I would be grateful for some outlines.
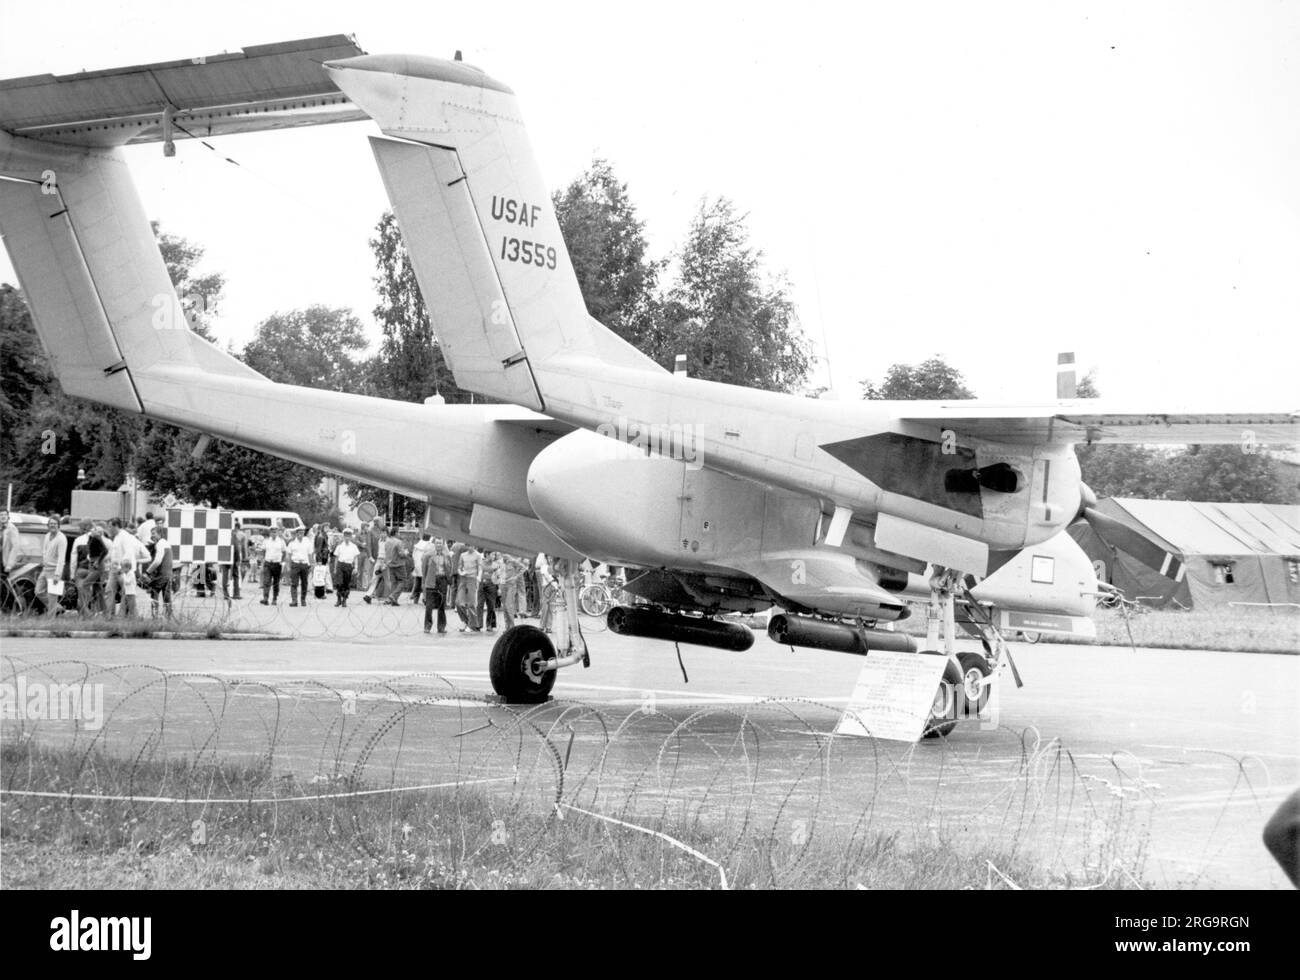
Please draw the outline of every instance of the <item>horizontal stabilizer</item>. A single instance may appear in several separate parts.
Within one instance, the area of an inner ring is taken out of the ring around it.
[[[337,35],[243,48],[238,52],[138,66],[57,76],[49,74],[0,81],[0,128],[12,134],[74,145],[104,147],[231,134],[327,123],[363,120],[369,118],[343,95],[321,66],[324,61],[363,54],[352,38]]]

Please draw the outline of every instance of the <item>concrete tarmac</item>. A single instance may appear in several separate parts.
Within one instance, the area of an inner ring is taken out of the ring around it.
[[[752,650],[739,654],[683,645],[685,681],[672,644],[621,637],[587,624],[593,666],[562,671],[554,692],[555,702],[530,711],[492,703],[487,661],[495,636],[458,632],[428,637],[419,632],[418,609],[347,610],[358,639],[295,639],[292,642],[3,638],[3,682],[87,677],[85,666],[136,665],[93,674],[106,686],[105,746],[136,749],[165,717],[169,750],[186,751],[214,715],[211,696],[189,701],[171,685],[166,703],[156,697],[158,672],[204,676],[186,690],[211,690],[204,683],[275,705],[277,763],[304,773],[319,765],[339,692],[357,692],[369,735],[349,743],[344,764],[384,768],[390,777],[416,782],[447,776],[501,779],[519,771],[520,748],[507,765],[502,743],[510,726],[537,732],[548,750],[526,749],[537,799],[647,813],[688,805],[698,817],[749,815],[770,834],[804,833],[810,825],[872,828],[921,842],[939,835],[1019,842],[1063,876],[1094,884],[1110,875],[1139,875],[1146,884],[1180,887],[1290,887],[1260,843],[1260,831],[1276,805],[1300,783],[1300,656],[1013,644],[1023,689],[1004,676],[995,723],[962,722],[948,739],[914,745],[828,736],[851,695],[862,661],[848,655],[784,648],[760,636]],[[269,722],[265,706],[223,715],[219,753],[264,751]],[[279,609],[329,627],[344,611]],[[55,721],[41,722],[41,734],[60,737]],[[404,733],[398,748],[391,719],[400,716]]]

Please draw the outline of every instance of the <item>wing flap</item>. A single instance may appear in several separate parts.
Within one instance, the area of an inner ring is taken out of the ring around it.
[[[976,400],[945,402],[895,402],[895,420],[905,426],[914,426],[921,430],[952,429],[957,435],[1010,444],[1070,444],[1104,442],[1130,444],[1198,444],[1235,443],[1265,445],[1284,445],[1300,442],[1300,411],[1274,410],[1242,412],[1180,408],[1157,410],[1089,399],[1017,406],[982,403]]]

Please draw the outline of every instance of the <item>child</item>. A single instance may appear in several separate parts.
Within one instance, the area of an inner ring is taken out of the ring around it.
[[[137,589],[137,579],[135,566],[133,562],[123,562],[120,567],[118,579],[122,595],[122,608],[124,616],[133,617],[137,615],[136,597]]]

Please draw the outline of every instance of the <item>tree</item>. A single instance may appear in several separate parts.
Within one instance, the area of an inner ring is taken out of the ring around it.
[[[219,440],[213,440],[204,454],[196,459],[191,452],[199,434],[155,423],[146,435],[135,458],[135,471],[140,482],[161,494],[172,493],[187,501],[232,509],[289,509],[290,502],[315,493],[323,474],[308,467]],[[314,501],[316,510],[323,506],[319,501]]]
[[[254,338],[244,347],[242,358],[250,367],[274,381],[308,387],[338,391],[363,392],[366,382],[364,362],[356,357],[368,346],[362,325],[349,309],[315,305],[305,309],[275,314],[258,324]]]
[[[470,402],[474,396],[456,385],[437,340],[401,234],[393,214],[386,211],[378,223],[370,245],[376,259],[377,270],[374,281],[380,300],[373,312],[384,336],[378,352],[367,364],[368,391],[379,396],[418,403],[437,393],[450,403]],[[423,513],[425,502],[360,483],[352,488],[355,500],[372,502],[383,512],[417,517]]]
[[[1076,390],[1076,397],[1081,399],[1085,398],[1090,399],[1100,398],[1100,393],[1096,381],[1096,370],[1091,370],[1077,383]]]
[[[421,402],[427,397],[440,392],[449,403],[470,401],[470,395],[457,387],[436,340],[423,298],[393,213],[385,212],[376,227],[376,236],[369,241],[378,266],[374,281],[380,299],[373,313],[381,328],[383,338],[377,355],[370,363],[370,384],[377,395],[404,401]]]
[[[1149,446],[1117,444],[1100,444],[1091,446],[1081,445],[1075,447],[1084,482],[1101,498],[1115,496],[1148,499],[1171,499],[1170,490],[1173,482],[1174,466],[1174,453]]]
[[[5,484],[16,483],[24,495],[29,482],[38,487],[42,481],[24,479],[29,474],[33,453],[39,454],[42,428],[29,425],[35,408],[52,384],[46,358],[36,334],[26,305],[17,289],[7,283],[0,286],[0,373],[4,377],[0,390],[0,476]]]
[[[721,197],[712,202],[702,200],[678,259],[677,276],[664,305],[661,342],[650,353],[669,367],[675,355],[684,352],[691,377],[778,391],[794,391],[804,382],[811,365],[810,345],[799,329],[785,278],[765,274],[761,251],[751,246],[745,216],[737,214],[733,203]]]
[[[967,386],[961,372],[947,364],[940,355],[936,355],[917,365],[896,363],[887,370],[883,384],[877,385],[869,379],[861,382],[863,398],[869,400],[937,400],[970,399],[977,397]]]
[[[170,493],[188,501],[235,509],[263,508],[292,509],[291,504],[319,509],[326,505],[316,489],[324,475],[320,471],[221,440],[213,440],[197,459],[192,453],[201,433],[149,420],[135,443],[130,462],[139,482],[161,494]],[[359,325],[348,311],[316,307],[274,315],[258,326],[256,337],[244,349],[253,367],[273,380],[334,388],[345,380],[355,383],[361,372],[350,360],[350,352],[365,346]],[[214,340],[209,326],[220,300],[225,278],[218,273],[200,273],[195,269],[205,250],[186,239],[165,233],[153,222],[160,252],[173,284],[185,307],[190,328],[206,340]]]
[[[553,207],[589,313],[643,352],[655,349],[659,306],[657,298],[658,279],[663,263],[649,259],[643,223],[639,220],[625,184],[617,179],[609,162],[596,157],[590,168],[563,191],[552,194]]]
[[[0,286],[0,367],[4,380],[0,393],[0,482],[14,484],[14,500],[43,511],[62,511],[68,507],[72,490],[80,486],[90,489],[118,487],[128,469],[132,450],[144,425],[134,416],[66,396],[54,377],[22,294],[8,283]],[[87,479],[78,481],[78,473],[84,469]]]
[[[1251,502],[1293,504],[1297,502],[1296,489],[1285,480],[1280,462],[1267,452],[1240,444],[1214,444],[1188,447],[1173,460],[1171,498],[1215,502]]]
[[[1191,445],[1177,449],[1106,443],[1075,448],[1084,480],[1099,498],[1112,496],[1214,502],[1296,503],[1296,491],[1280,460],[1250,444]],[[1078,386],[1079,397],[1100,397],[1094,374],[1090,372]]]
[[[212,272],[200,274],[195,269],[206,250],[189,240],[163,232],[159,221],[152,221],[151,226],[170,279],[187,313],[187,319],[192,330],[210,342],[214,340],[210,325],[225,285],[224,276]]]

